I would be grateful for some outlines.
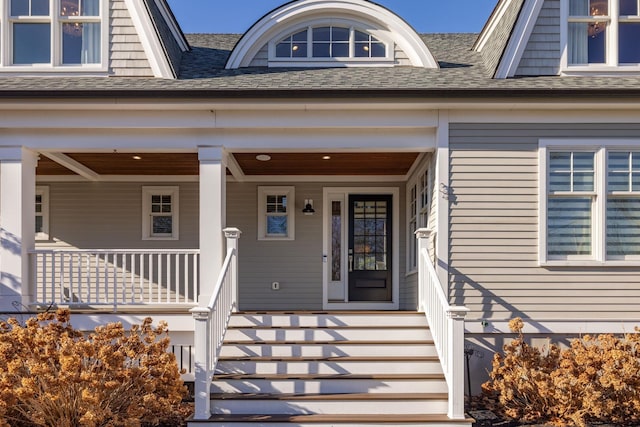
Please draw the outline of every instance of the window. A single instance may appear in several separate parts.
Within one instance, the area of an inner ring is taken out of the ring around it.
[[[27,66],[31,69],[47,70],[52,66],[63,66],[67,69],[102,66],[104,46],[106,42],[104,32],[106,26],[102,24],[102,18],[105,14],[104,9],[109,3],[105,0],[8,0],[7,16],[0,16],[1,23],[6,22],[0,47],[2,64],[10,66],[14,69]]]
[[[143,240],[177,240],[179,236],[178,232],[179,218],[178,214],[179,210],[179,191],[178,187],[143,187],[142,195],[143,199],[142,208],[142,236]]]
[[[412,272],[417,270],[418,260],[418,244],[415,232],[420,228],[428,227],[429,223],[429,216],[431,200],[431,175],[430,168],[420,170],[408,183],[407,188],[408,230],[407,240],[408,250],[407,272]]]
[[[541,236],[546,246],[541,252],[541,262],[568,261],[585,261],[608,262],[640,260],[640,151],[617,146],[612,143],[606,143],[600,146],[582,150],[571,146],[560,148],[553,146],[542,147],[541,151],[545,152],[546,177],[542,181],[545,200],[540,201],[546,210],[542,221]]]
[[[49,240],[49,188],[45,186],[37,186],[35,194],[35,236],[36,240]]]
[[[318,26],[305,28],[287,36],[275,43],[274,55],[276,59],[314,59],[383,58],[387,57],[387,45],[372,34],[351,27],[337,26],[329,26]]]
[[[258,187],[258,240],[294,240],[294,229],[295,214],[294,210],[295,202],[294,187]]]
[[[640,37],[640,10],[638,0],[569,0],[568,5],[567,46],[568,56],[566,62],[568,66],[584,66],[605,65],[609,66],[640,65],[640,51],[636,46],[636,42]]]

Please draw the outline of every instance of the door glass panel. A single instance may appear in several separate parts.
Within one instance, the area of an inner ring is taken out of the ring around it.
[[[388,238],[386,229],[388,204],[388,201],[355,201],[353,210],[354,212],[354,269],[361,271],[387,271],[387,242]]]
[[[342,203],[339,201],[332,201],[332,236],[331,240],[332,248],[331,273],[332,281],[340,281],[341,279],[342,242]]]

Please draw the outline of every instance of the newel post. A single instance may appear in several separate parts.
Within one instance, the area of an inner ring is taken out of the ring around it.
[[[422,258],[423,249],[428,251],[429,241],[433,230],[426,228],[420,228],[414,232],[417,239],[417,256],[418,278],[418,311],[422,313],[426,311],[425,302],[425,296],[424,281],[427,275],[426,266],[423,265],[424,260]]]
[[[451,419],[465,419],[464,403],[465,401],[464,390],[464,381],[465,377],[464,370],[464,335],[465,331],[464,323],[466,315],[470,311],[467,307],[453,306],[447,310],[448,331],[450,330],[448,371],[450,375],[448,385],[449,390],[448,409],[448,417]]]
[[[223,230],[226,238],[227,251],[235,250],[235,255],[232,259],[231,264],[231,273],[232,289],[231,293],[232,297],[232,308],[233,312],[238,312],[238,241],[242,232],[237,228],[230,227]]]
[[[210,389],[212,378],[211,366],[213,353],[211,349],[211,325],[210,318],[211,312],[209,308],[205,307],[195,307],[190,310],[193,316],[195,323],[194,338],[195,364],[195,381],[194,385],[195,397],[195,405],[194,420],[207,420],[211,416],[210,403]]]

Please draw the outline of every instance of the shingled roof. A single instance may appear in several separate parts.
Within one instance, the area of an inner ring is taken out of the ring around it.
[[[269,97],[307,98],[332,96],[359,97],[363,96],[429,98],[463,98],[561,96],[596,96],[619,97],[640,96],[640,77],[628,76],[612,77],[566,77],[552,76],[503,79],[493,79],[482,54],[472,50],[477,34],[424,34],[423,39],[439,63],[441,69],[429,69],[416,67],[328,68],[247,68],[225,70],[225,62],[241,35],[219,34],[191,34],[186,36],[192,50],[183,52],[177,79],[113,77],[23,77],[0,76],[0,97],[179,97],[208,98]]]

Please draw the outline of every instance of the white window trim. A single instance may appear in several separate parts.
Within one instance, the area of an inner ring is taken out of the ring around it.
[[[417,256],[417,240],[415,235],[410,228],[410,223],[413,218],[411,210],[412,197],[411,190],[415,184],[416,190],[416,229],[425,228],[429,227],[429,220],[432,200],[431,187],[433,180],[433,174],[430,165],[430,161],[424,161],[423,165],[419,167],[416,171],[406,183],[406,231],[407,235],[406,250],[406,275],[417,273]],[[412,265],[411,253],[412,245],[415,245],[416,255],[416,265]],[[426,190],[427,198],[426,206],[422,206],[422,198],[423,190]],[[427,175],[426,188],[423,185],[423,177]]]
[[[618,29],[620,21],[632,22],[631,21],[619,18],[619,5],[617,0],[609,0],[609,15],[604,16],[600,21],[607,22],[606,64],[592,64],[570,65],[568,59],[569,51],[568,47],[569,7],[569,1],[560,1],[561,29],[560,39],[561,53],[561,63],[560,65],[561,73],[565,75],[583,75],[612,73],[617,74],[621,73],[636,74],[640,74],[640,64],[618,64],[618,43],[619,33]],[[640,23],[640,18],[633,20]]]
[[[347,67],[358,66],[388,66],[395,63],[394,52],[395,43],[386,35],[384,31],[376,29],[364,29],[365,23],[358,22],[345,19],[325,19],[323,20],[316,20],[289,27],[272,38],[268,45],[268,62],[270,67],[298,67],[302,66],[313,67],[329,67],[338,65]],[[346,57],[326,58],[327,57],[317,58],[312,57],[312,51],[313,41],[312,28],[331,26],[349,28],[352,35],[355,30],[360,31],[373,36],[385,45],[386,53],[386,57],[377,57],[373,58],[361,57],[353,57],[353,51],[354,41],[351,37],[350,44],[350,56]],[[307,38],[307,58],[280,58],[276,56],[276,45],[284,38],[289,35],[294,34],[305,29],[308,31]]]
[[[46,241],[50,240],[49,217],[50,217],[49,204],[49,186],[36,186],[35,193],[36,196],[40,195],[42,198],[42,204],[41,202],[42,209],[40,213],[43,219],[42,224],[42,232],[35,234],[35,239],[38,240]]]
[[[0,10],[0,73],[35,74],[39,75],[49,73],[57,75],[67,73],[71,75],[85,74],[89,75],[104,74],[108,72],[109,56],[109,0],[101,0],[99,17],[85,16],[60,18],[60,0],[51,0],[50,5],[50,15],[44,16],[24,17],[23,22],[35,22],[50,23],[52,28],[51,39],[51,62],[47,64],[19,65],[13,65],[13,23],[21,20],[12,20],[10,16],[10,1],[8,0],[2,3],[3,7]],[[101,24],[101,62],[97,64],[78,64],[68,65],[62,64],[62,23],[67,22],[95,22]]]
[[[606,152],[611,151],[640,151],[640,139],[602,139],[582,138],[580,139],[545,139],[539,140],[539,196],[538,200],[539,210],[539,227],[538,232],[539,242],[538,253],[539,265],[553,267],[570,266],[640,266],[640,257],[631,257],[627,259],[607,259],[606,252],[606,229],[607,171],[607,159]],[[593,254],[589,256],[573,256],[569,259],[555,259],[547,257],[547,208],[548,186],[548,152],[553,151],[587,151],[595,153],[595,200],[593,209],[592,232],[592,240]]]
[[[258,186],[258,240],[270,241],[290,241],[295,240],[295,186]],[[278,195],[287,197],[287,236],[271,236],[267,235],[267,228],[266,223],[267,214],[266,207],[268,195]]]
[[[179,186],[142,186],[142,240],[161,240],[165,241],[170,240],[179,240]],[[171,195],[172,199],[172,236],[153,236],[151,232],[151,196],[155,194]]]

